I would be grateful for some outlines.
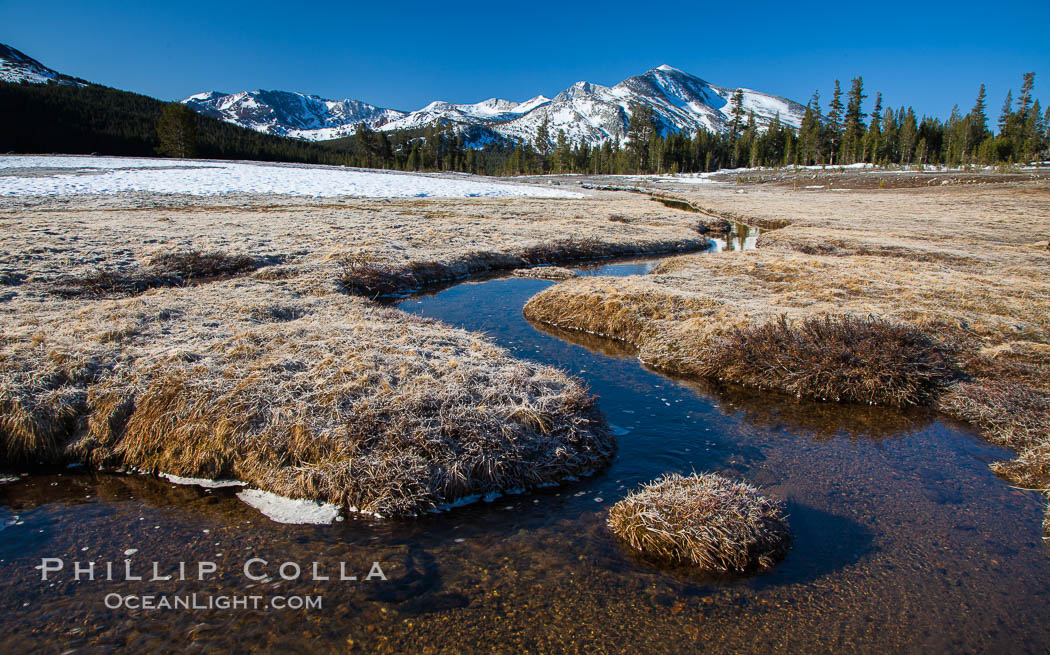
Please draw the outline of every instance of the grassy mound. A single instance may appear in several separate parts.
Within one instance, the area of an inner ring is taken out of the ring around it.
[[[956,376],[956,369],[949,349],[916,327],[868,317],[826,315],[790,322],[782,315],[778,321],[733,330],[726,336],[715,340],[708,346],[698,372],[702,375],[757,388],[782,391],[801,397],[868,404],[903,406],[928,405],[937,392]]]
[[[647,333],[663,325],[682,322],[710,308],[713,303],[687,294],[666,293],[657,295],[644,288],[636,288],[632,278],[583,277],[544,290],[530,298],[523,308],[523,315],[529,320],[571,330],[593,333],[640,346],[647,338]]]
[[[129,271],[99,269],[83,275],[66,277],[56,282],[52,289],[55,294],[64,297],[133,295],[155,288],[182,286],[187,284],[225,278],[255,270],[273,262],[273,258],[261,258],[245,255],[229,254],[221,251],[207,252],[192,250],[169,252],[153,257],[145,267],[137,267]]]
[[[725,311],[718,303],[703,295],[655,287],[648,280],[587,278],[562,284],[536,294],[526,304],[522,312],[530,320],[568,329],[580,330],[629,342],[639,348],[642,361],[680,374],[715,379],[754,388],[774,390],[809,399],[898,406],[929,406],[943,387],[958,377],[952,349],[915,326],[871,317],[821,315],[789,320],[785,315],[770,321],[740,325],[741,317]]]
[[[709,571],[743,571],[767,568],[776,563],[787,552],[790,534],[781,502],[761,496],[754,487],[709,473],[685,477],[677,474],[666,475],[634,492],[610,508],[608,526],[632,548],[647,555],[672,562],[690,564]]]
[[[28,331],[0,347],[0,465],[74,461],[205,478],[231,477],[283,496],[321,500],[387,516],[415,514],[468,496],[537,486],[591,473],[608,464],[616,446],[585,387],[555,368],[517,361],[482,337],[348,296],[296,297],[262,281],[240,278],[212,285],[168,289],[57,315],[47,331]]]

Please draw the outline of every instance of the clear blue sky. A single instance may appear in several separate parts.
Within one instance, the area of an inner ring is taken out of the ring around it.
[[[433,99],[472,103],[493,96],[521,101],[540,93],[551,96],[579,79],[609,85],[666,62],[722,86],[743,86],[804,102],[819,88],[825,108],[835,78],[847,89],[851,76],[864,75],[869,107],[878,89],[890,105],[912,104],[917,112],[946,117],[955,102],[968,112],[980,83],[987,84],[989,113],[994,122],[1008,88],[1018,89],[1022,72],[1036,71],[1036,97],[1050,102],[1050,0],[1011,3],[1003,8],[987,2],[834,3],[630,2],[581,6],[572,2],[326,2],[306,3],[228,0],[217,2],[81,2],[61,0],[0,0],[0,40],[67,74],[164,99],[178,99],[203,90],[241,91],[262,88],[300,91],[338,99],[348,97],[396,109],[417,109]]]

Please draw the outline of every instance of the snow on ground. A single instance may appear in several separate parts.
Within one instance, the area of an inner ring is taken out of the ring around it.
[[[166,473],[159,473],[159,476],[175,484],[182,485],[194,485],[206,488],[218,488],[240,486],[246,486],[246,483],[238,480],[216,480],[201,478],[193,478],[178,476]]]
[[[204,160],[54,156],[0,156],[0,196],[35,195],[105,194],[138,191],[172,194],[213,195],[236,192],[297,195],[312,197],[330,197],[343,196],[384,198],[419,197],[485,198],[514,197],[578,198],[581,194],[538,186],[497,182],[479,179],[449,179],[438,176],[352,169],[330,166],[314,166]]]
[[[320,503],[309,500],[301,500],[291,499],[268,492],[255,489],[247,489],[236,494],[238,498],[259,511],[275,522],[289,524],[329,524],[335,521],[339,515],[340,509],[337,505]]]

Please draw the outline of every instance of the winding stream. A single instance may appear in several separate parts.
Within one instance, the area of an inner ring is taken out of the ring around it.
[[[524,301],[553,282],[508,278],[465,283],[399,302],[402,309],[486,334],[517,356],[559,366],[587,382],[618,434],[619,451],[611,467],[590,478],[534,494],[512,495],[413,520],[379,521],[353,516],[330,526],[275,525],[235,498],[235,490],[177,486],[147,476],[68,471],[32,475],[0,485],[0,640],[4,652],[269,650],[290,652],[692,652],[696,651],[1045,652],[1050,644],[1050,561],[1040,526],[1043,507],[1040,495],[1014,489],[992,475],[986,464],[1009,453],[980,441],[968,429],[927,413],[821,404],[673,379],[640,366],[628,347],[597,338],[534,327],[520,316]],[[745,479],[786,500],[795,537],[789,556],[769,573],[742,578],[710,576],[652,564],[625,552],[604,527],[605,511],[628,490],[665,472],[716,471]],[[42,581],[35,567],[43,557],[89,558],[137,564],[217,561],[219,578],[202,581]],[[321,595],[324,607],[307,611],[106,609],[106,594],[138,594],[153,593],[247,593]],[[347,562],[362,578],[373,561],[382,562],[388,581],[280,580],[276,563]],[[652,260],[584,267],[583,274],[620,275],[646,273]],[[265,558],[270,578],[247,589],[240,568],[247,557]]]

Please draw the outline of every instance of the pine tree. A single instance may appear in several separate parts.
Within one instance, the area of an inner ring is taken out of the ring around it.
[[[835,159],[835,155],[841,141],[842,126],[843,106],[841,99],[842,94],[839,81],[835,80],[832,102],[829,105],[829,110],[827,126],[828,134],[828,141],[831,165],[834,165]]]
[[[812,144],[812,137],[815,125],[819,128],[819,124],[817,120],[812,107],[813,104],[812,99],[806,106],[799,130],[799,149],[801,152],[801,156],[807,164],[811,152]]]
[[[864,150],[865,154],[864,159],[874,164],[878,163],[881,146],[881,133],[880,124],[882,109],[882,102],[881,91],[876,96],[876,101],[871,116],[871,120],[865,138]]]
[[[545,114],[542,121],[537,130],[535,141],[535,150],[544,158],[548,156],[550,151],[549,117]]]
[[[1043,137],[1045,130],[1041,105],[1038,99],[1033,102],[1025,129],[1027,135],[1025,151],[1027,160],[1031,161],[1043,151]]]
[[[743,89],[737,89],[732,96],[730,114],[731,119],[730,130],[730,138],[735,139],[739,136],[743,125],[743,121],[745,114],[743,107]]]
[[[628,148],[631,159],[632,172],[648,172],[648,165],[650,157],[649,147],[651,138],[655,130],[652,110],[649,106],[642,103],[634,102],[631,106],[627,132]]]
[[[361,149],[362,158],[364,167],[374,167],[379,146],[378,139],[375,131],[365,123],[361,123],[356,131],[357,142]]]
[[[848,93],[843,143],[843,163],[854,163],[863,157],[861,137],[863,133],[862,125],[866,114],[862,112],[862,104],[865,97],[863,93],[863,77],[859,76],[851,80],[851,89]]]
[[[1000,115],[998,122],[998,135],[1001,137],[1006,135],[1013,115],[1012,108],[1013,103],[1012,98],[1012,90],[1008,90]]]
[[[1033,99],[1032,94],[1035,72],[1024,73],[1021,90],[1018,99],[1018,117],[1022,123],[1028,119],[1029,112]]]
[[[386,132],[378,131],[377,147],[378,157],[380,161],[380,166],[384,168],[391,167],[393,163],[393,152],[391,143]]]
[[[1044,154],[1043,155],[1044,159],[1050,157],[1050,153],[1046,151],[1050,150],[1050,106],[1048,106],[1043,118],[1043,141],[1044,145],[1043,150]]]
[[[173,102],[164,106],[156,126],[156,130],[159,143],[157,153],[166,156],[184,158],[196,157],[198,144],[198,120],[196,112],[181,103]]]
[[[815,91],[807,106],[799,132],[799,148],[801,157],[804,164],[814,164],[823,163],[823,127],[821,121],[821,110],[819,100],[819,91]]]
[[[985,85],[981,84],[978,95],[973,108],[967,118],[968,126],[968,131],[965,149],[965,154],[968,159],[976,158],[977,154],[977,150],[986,137],[988,132],[987,126]]]
[[[557,133],[554,155],[557,172],[563,173],[569,171],[571,166],[571,154],[565,131],[561,129]]]
[[[915,113],[910,106],[900,123],[899,148],[902,163],[909,164],[911,163],[915,154],[918,136],[918,128]]]

